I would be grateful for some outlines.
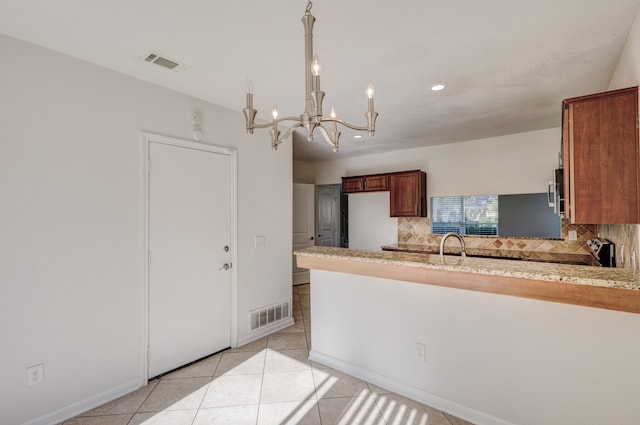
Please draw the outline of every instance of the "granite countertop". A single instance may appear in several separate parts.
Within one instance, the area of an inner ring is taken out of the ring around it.
[[[296,251],[295,255],[343,260],[355,262],[396,265],[410,267],[509,277],[562,283],[634,290],[640,290],[640,272],[626,269],[552,263],[548,262],[526,261],[515,261],[507,259],[468,257],[463,260],[460,256],[450,255],[440,256],[436,254],[387,251],[374,251],[315,246]]]
[[[497,258],[530,261],[558,263],[580,265],[585,265],[598,266],[599,264],[595,258],[589,253],[568,253],[537,251],[515,250],[493,249],[466,247],[465,251],[468,256]],[[391,244],[382,246],[382,249],[386,251],[396,251],[433,254],[439,254],[439,246],[429,245],[403,244]],[[451,248],[445,245],[445,254],[460,255],[460,246]]]

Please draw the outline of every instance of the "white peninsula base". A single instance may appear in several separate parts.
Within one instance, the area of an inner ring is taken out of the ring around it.
[[[323,270],[311,270],[311,359],[477,424],[564,425],[640,424],[640,315],[630,313],[417,283]],[[424,358],[418,356],[416,344],[424,344]]]

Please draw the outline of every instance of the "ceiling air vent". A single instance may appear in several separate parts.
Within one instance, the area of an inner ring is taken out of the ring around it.
[[[175,61],[159,54],[154,52],[148,52],[141,57],[147,62],[149,62],[177,72],[184,70],[186,67]]]

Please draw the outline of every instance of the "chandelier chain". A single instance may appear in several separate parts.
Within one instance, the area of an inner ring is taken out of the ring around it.
[[[311,0],[309,0],[307,5],[306,8],[306,14],[309,15],[312,7],[312,3]]]

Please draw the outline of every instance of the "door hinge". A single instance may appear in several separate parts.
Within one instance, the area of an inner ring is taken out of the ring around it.
[[[148,251],[148,264],[151,265],[151,253],[152,252]]]
[[[147,170],[150,175],[151,171],[151,160],[149,157],[148,162]]]

